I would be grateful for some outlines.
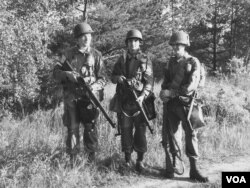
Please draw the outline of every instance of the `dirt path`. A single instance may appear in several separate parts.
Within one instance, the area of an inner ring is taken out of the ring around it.
[[[247,156],[235,157],[226,158],[220,163],[210,163],[208,162],[201,167],[201,172],[209,177],[210,183],[220,182],[221,180],[221,172],[224,171],[250,171],[250,155],[245,155]],[[137,183],[132,186],[126,186],[124,187],[135,188],[178,188],[197,187],[201,187],[201,184],[199,184],[189,181],[189,177],[188,172],[189,174],[189,169],[186,169],[184,175],[177,177],[172,180],[163,179],[159,179],[150,177],[141,177],[140,182]]]

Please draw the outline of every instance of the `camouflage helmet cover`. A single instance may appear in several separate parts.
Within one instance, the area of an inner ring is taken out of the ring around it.
[[[77,24],[74,29],[74,37],[77,38],[81,36],[83,34],[93,33],[94,32],[89,24],[85,22],[83,22],[78,24]]]
[[[182,31],[178,31],[178,32],[173,33],[169,41],[169,43],[170,45],[181,44],[188,46],[190,46],[189,36],[186,32]]]
[[[126,41],[125,39],[126,43],[128,39],[136,38],[142,41],[143,40],[142,35],[142,34],[139,30],[135,29],[129,31],[127,32]]]

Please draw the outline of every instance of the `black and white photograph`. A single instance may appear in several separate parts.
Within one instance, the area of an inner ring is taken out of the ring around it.
[[[250,187],[250,0],[1,0],[0,5],[0,188],[207,188]]]

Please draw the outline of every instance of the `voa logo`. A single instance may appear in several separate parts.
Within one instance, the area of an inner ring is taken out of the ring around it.
[[[228,183],[247,183],[244,176],[226,176],[227,182]]]

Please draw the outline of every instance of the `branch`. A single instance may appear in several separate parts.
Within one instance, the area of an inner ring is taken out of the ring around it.
[[[84,10],[83,21],[87,21],[87,6],[88,0],[85,0],[84,6]]]
[[[118,47],[116,48],[110,49],[110,50],[103,53],[103,57],[104,56],[111,53],[111,52],[125,48],[123,47]]]
[[[83,12],[83,21],[87,21],[87,6],[88,0],[85,0],[84,5],[84,10],[83,10],[79,8],[80,6],[80,5],[76,7],[77,10]]]

